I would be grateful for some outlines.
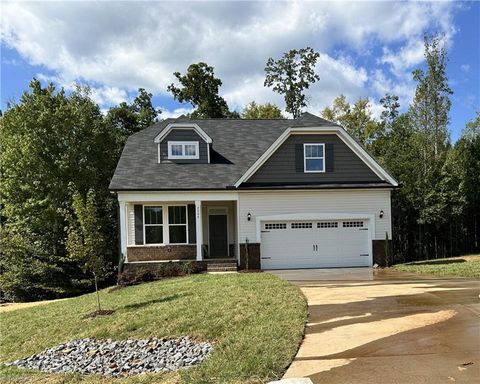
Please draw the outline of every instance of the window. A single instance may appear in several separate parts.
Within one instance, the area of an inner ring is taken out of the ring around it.
[[[183,244],[187,243],[187,225],[186,210],[186,206],[169,206],[168,209],[169,233],[169,244]]]
[[[312,228],[312,223],[292,223],[291,225],[291,229],[307,229]]]
[[[317,228],[338,228],[338,222],[318,222],[317,224]]]
[[[304,172],[325,172],[325,144],[304,144]]]
[[[144,206],[144,224],[145,244],[163,244],[163,206]]]
[[[265,224],[265,230],[280,229],[286,229],[287,227],[286,223],[269,223]]]
[[[199,142],[178,142],[168,141],[168,159],[199,159]]]
[[[347,221],[343,222],[343,228],[352,227],[363,227],[364,225],[363,221]]]

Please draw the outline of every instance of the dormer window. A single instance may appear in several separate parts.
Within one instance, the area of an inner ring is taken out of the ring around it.
[[[325,144],[321,143],[322,144],[304,144],[304,172],[309,173],[321,172],[325,172]]]
[[[199,159],[199,142],[175,141],[168,141],[168,159]]]

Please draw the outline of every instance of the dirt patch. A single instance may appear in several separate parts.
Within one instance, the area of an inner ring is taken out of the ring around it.
[[[93,318],[100,316],[107,316],[112,314],[116,311],[114,310],[98,310],[91,312],[83,316],[82,315],[82,319],[86,319]]]
[[[27,308],[39,305],[49,304],[50,303],[65,300],[67,299],[56,299],[54,300],[49,300],[32,302],[18,303],[4,303],[0,304],[0,313],[5,312],[7,312],[20,309]]]

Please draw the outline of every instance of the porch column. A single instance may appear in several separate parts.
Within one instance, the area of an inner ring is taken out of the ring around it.
[[[127,255],[127,237],[126,212],[126,203],[123,201],[119,201],[119,214],[120,244],[121,252],[125,258],[125,262],[126,261]]]
[[[202,248],[203,237],[202,216],[202,208],[201,201],[196,199],[195,203],[195,207],[196,215],[195,213],[196,221],[196,260],[198,261],[202,261],[203,259]]]

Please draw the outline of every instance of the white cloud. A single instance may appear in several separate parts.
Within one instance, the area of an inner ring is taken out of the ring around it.
[[[192,112],[193,112],[193,108],[188,108],[184,107],[180,108],[177,108],[173,110],[170,110],[164,107],[165,108],[160,108],[162,112],[159,117],[159,118],[163,119],[172,118],[176,118],[182,115],[186,115]]]
[[[412,86],[404,77],[412,66],[420,62],[423,54],[422,35],[429,28],[434,28],[450,36],[454,33],[451,22],[452,4],[445,2],[395,3],[389,2],[353,3],[325,2],[210,2],[149,2],[26,2],[14,3],[4,2],[2,6],[1,37],[3,43],[15,49],[31,64],[41,64],[53,71],[58,83],[70,85],[77,81],[95,84],[92,93],[99,103],[107,104],[125,100],[130,92],[141,86],[157,95],[166,95],[166,87],[174,80],[172,72],[184,70],[191,62],[204,61],[215,67],[216,74],[223,80],[222,94],[234,109],[239,109],[254,99],[259,102],[271,101],[283,105],[282,98],[263,86],[264,68],[267,57],[278,57],[285,51],[310,45],[322,54],[318,64],[321,80],[310,89],[311,110],[316,113],[341,92],[351,98],[375,94],[381,87],[380,76],[370,78],[370,70],[336,53],[339,46],[358,57],[366,57],[378,46],[385,48],[379,64],[391,68],[390,83],[383,81],[383,86],[388,85],[390,89]]]
[[[93,88],[91,89],[92,95],[93,100],[100,105],[116,105],[121,103],[127,101],[128,96],[126,91],[117,87],[101,86],[103,87]]]
[[[462,64],[460,67],[461,71],[464,71],[462,72],[468,73],[470,70],[470,65],[468,64]]]

